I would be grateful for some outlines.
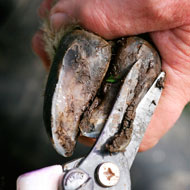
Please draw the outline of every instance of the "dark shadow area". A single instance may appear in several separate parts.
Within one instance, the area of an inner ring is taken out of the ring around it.
[[[43,93],[47,74],[40,61],[33,53],[31,47],[31,40],[34,33],[39,28],[40,22],[37,16],[37,9],[41,1],[39,0],[33,1],[25,0],[1,0],[0,5],[0,103],[0,142],[1,152],[0,175],[0,190],[14,190],[16,187],[16,180],[18,176],[29,171],[48,166],[58,164],[62,164],[71,159],[85,155],[89,151],[79,144],[75,153],[71,158],[66,159],[58,155],[53,148],[46,133],[42,118]],[[138,154],[131,171],[132,178],[133,190],[140,190],[144,189],[149,190],[176,190],[190,190],[190,150],[189,152],[190,140],[189,136],[190,132],[190,108],[186,107],[181,117],[174,128],[167,134],[155,148],[145,153]]]
[[[11,13],[11,12],[14,8],[13,3],[11,0],[6,1],[8,0],[1,0],[0,3],[0,27],[5,23]]]

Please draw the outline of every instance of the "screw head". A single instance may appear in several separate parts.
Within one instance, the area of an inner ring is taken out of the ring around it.
[[[120,172],[118,166],[110,162],[106,162],[104,163],[103,163],[99,166],[97,170],[97,174],[98,180],[101,185],[106,187],[110,187],[116,185],[118,183],[120,176]]]
[[[88,181],[89,177],[87,173],[86,173],[80,169],[74,169],[72,170],[71,170],[67,173],[66,174],[63,178],[62,185],[64,190],[75,190],[79,188],[81,186]]]

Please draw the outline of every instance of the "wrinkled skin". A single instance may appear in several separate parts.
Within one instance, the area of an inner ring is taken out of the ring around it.
[[[150,36],[160,53],[162,60],[162,68],[167,74],[164,91],[158,106],[140,147],[140,151],[144,151],[154,146],[159,140],[174,124],[180,115],[184,107],[190,99],[190,0],[133,0],[135,1],[127,0],[59,0],[51,9],[52,1],[54,0],[44,0],[39,10],[39,13],[42,18],[46,16],[47,10],[50,10],[51,14],[50,20],[53,27],[57,30],[62,26],[67,24],[73,21],[73,18],[77,20],[83,27],[104,37],[107,39],[112,39],[123,36],[134,35],[146,32],[149,32]],[[43,32],[39,31],[33,38],[33,48],[43,61],[48,69],[50,64],[49,59],[44,50],[44,43],[42,39]]]

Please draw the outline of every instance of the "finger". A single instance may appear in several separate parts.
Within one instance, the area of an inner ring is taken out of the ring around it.
[[[58,13],[56,14],[51,16],[50,19],[50,23],[52,23],[52,25],[55,30],[55,31],[59,32],[59,29],[64,26],[66,27],[68,25],[72,23],[74,24],[75,21],[70,17],[66,14],[62,13]]]
[[[79,136],[78,140],[80,143],[90,147],[94,145],[97,139],[93,138],[89,138],[84,136]]]
[[[163,58],[163,69],[166,73],[166,79],[165,88],[157,109],[146,132],[145,136],[140,147],[140,151],[144,151],[154,146],[159,140],[174,124],[179,117],[184,107],[190,99],[190,38],[190,26],[183,26],[183,27],[175,29],[162,32],[158,32],[151,34],[152,38],[154,42],[158,48],[162,58]]]
[[[31,172],[21,175],[17,180],[17,190],[27,190],[31,189],[42,190],[57,190],[58,188],[59,180],[62,176],[63,172],[62,167],[61,165],[55,165],[53,166],[52,166],[41,169]]]
[[[42,31],[38,31],[34,36],[32,40],[32,47],[34,51],[41,59],[46,68],[49,68],[50,64],[50,61],[49,57],[46,52],[44,48],[43,33]]]
[[[180,26],[186,23],[190,22],[190,1],[188,0],[167,1],[163,0],[133,0],[135,1],[127,0],[107,0],[103,1],[99,0],[79,0],[72,0],[66,1],[62,0],[57,3],[51,11],[51,15],[54,16],[54,22],[57,14],[67,14],[71,17],[77,18],[82,25],[89,30],[94,32],[104,37],[109,39],[122,36],[129,35],[133,35],[146,32],[162,30],[173,28]],[[56,29],[56,24],[53,24],[55,27]]]
[[[44,0],[41,4],[39,10],[38,8],[38,13],[41,18],[46,18],[50,11],[50,10],[52,7],[55,0]]]

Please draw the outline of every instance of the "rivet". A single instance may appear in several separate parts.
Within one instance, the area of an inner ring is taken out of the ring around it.
[[[97,172],[98,181],[100,184],[101,185],[106,187],[110,187],[116,185],[118,183],[120,176],[120,172],[118,166],[110,162],[106,162],[104,163],[103,163],[98,167]]]

